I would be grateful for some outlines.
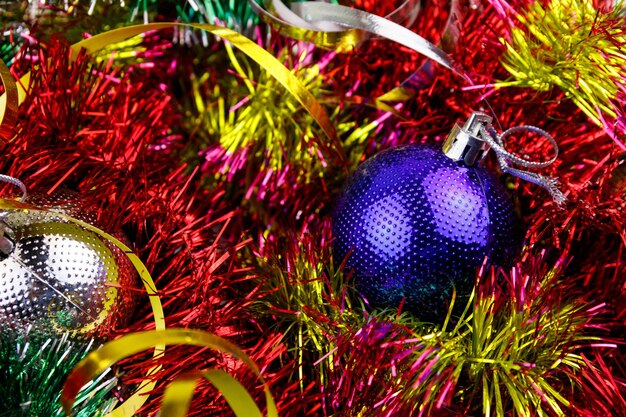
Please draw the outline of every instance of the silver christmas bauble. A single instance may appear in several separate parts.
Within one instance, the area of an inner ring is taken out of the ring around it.
[[[74,215],[81,209],[78,205],[69,202],[42,210],[0,210],[0,328],[9,329],[22,333],[29,329],[53,334],[78,333],[96,337],[117,327],[128,316],[132,303],[132,292],[136,279],[133,267],[121,250],[99,235],[65,219],[60,213],[89,220],[90,216],[83,213],[79,216]]]

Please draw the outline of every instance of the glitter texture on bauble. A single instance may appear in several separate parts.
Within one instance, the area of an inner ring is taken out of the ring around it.
[[[334,257],[339,263],[347,257],[346,270],[353,273],[358,290],[373,307],[398,307],[404,298],[404,308],[425,321],[441,322],[445,318],[454,287],[459,297],[458,303],[471,293],[477,269],[487,256],[491,264],[508,265],[520,248],[519,227],[510,198],[493,174],[484,168],[466,166],[463,162],[450,159],[438,147],[422,145],[410,145],[382,151],[360,165],[349,180],[337,204],[333,219]]]
[[[53,197],[54,204],[43,211],[29,210],[0,210],[3,249],[0,255],[0,324],[4,331],[8,331],[60,335],[67,333],[89,337],[98,337],[113,330],[129,316],[133,306],[132,289],[136,287],[136,272],[127,257],[113,244],[97,234],[65,219],[60,213],[88,219],[90,215],[78,204],[61,198],[56,201]]]

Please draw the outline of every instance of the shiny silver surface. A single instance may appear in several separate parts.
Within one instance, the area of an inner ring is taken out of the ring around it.
[[[121,251],[95,233],[67,221],[53,212],[26,212],[10,211],[2,213],[5,227],[12,233],[14,246],[8,255],[0,253],[0,328],[20,331],[30,325],[36,330],[54,333],[77,332],[91,332],[104,324],[111,324],[113,306],[121,302],[118,287],[121,283],[128,284],[130,276],[134,275],[131,267]]]

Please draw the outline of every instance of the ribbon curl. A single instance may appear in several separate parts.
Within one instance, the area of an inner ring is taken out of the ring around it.
[[[8,140],[14,136],[15,132],[15,127],[17,123],[18,114],[19,98],[18,88],[15,80],[6,64],[0,58],[0,78],[6,92],[0,97],[0,138]]]
[[[382,17],[360,10],[344,6],[319,2],[292,3],[292,10],[308,22],[329,22],[365,31],[374,35],[378,35],[414,50],[458,74],[462,75],[455,67],[449,56],[439,48],[421,36],[403,26]]]
[[[411,49],[452,71],[473,86],[473,82],[466,72],[456,66],[448,54],[437,46],[403,26],[384,18],[358,9],[317,1],[294,2],[289,10],[280,0],[271,0],[276,12],[288,25],[305,30],[324,28],[331,24],[337,25],[348,30],[359,29],[395,42]],[[500,167],[503,171],[540,186],[549,191],[555,201],[560,205],[567,199],[559,189],[559,184],[556,179],[511,167],[508,162],[527,168],[540,168],[548,166],[555,161],[558,155],[558,145],[549,133],[535,126],[520,126],[509,129],[499,135],[490,125],[482,129],[482,138],[496,153]],[[551,160],[544,162],[534,162],[525,160],[506,151],[503,146],[503,139],[518,131],[529,131],[540,134],[548,139],[555,149],[555,155]],[[377,104],[383,101],[399,101],[409,98],[411,94],[407,87],[417,78],[415,73],[397,88],[376,99]],[[453,22],[459,9],[458,1],[452,0],[451,11],[446,30],[450,36],[457,36]],[[256,9],[260,8],[255,0],[251,0]],[[266,10],[261,10],[264,16],[269,14]],[[486,106],[491,107],[485,99]],[[342,45],[336,44],[337,49]]]
[[[203,30],[230,42],[272,75],[276,80],[284,86],[311,115],[329,140],[328,144],[320,140],[315,143],[328,154],[332,155],[340,160],[344,159],[342,147],[333,124],[325,110],[322,106],[296,76],[270,53],[246,37],[239,33],[223,27],[207,24],[159,23],[151,23],[120,28],[90,37],[72,45],[71,59],[76,59],[81,49],[91,53],[101,50],[111,45],[150,31],[182,27],[188,27]],[[26,96],[30,80],[30,72],[22,77],[18,86],[17,93],[19,103],[23,102]],[[1,101],[4,96],[0,96],[0,117],[9,117],[14,107],[4,106]],[[10,96],[6,94],[12,104],[15,100],[15,93]],[[14,112],[16,117],[17,105]]]
[[[72,405],[80,388],[119,361],[156,346],[179,344],[210,348],[223,353],[231,354],[246,364],[263,384],[268,417],[278,417],[278,411],[268,386],[255,363],[241,349],[224,339],[204,331],[187,329],[169,329],[167,330],[147,331],[130,334],[104,345],[98,350],[89,354],[73,369],[65,383],[61,397],[61,402],[66,414],[71,415]],[[237,381],[225,372],[218,370],[210,370],[202,372],[192,372],[176,378],[165,391],[160,415],[170,417],[183,417],[187,414],[193,393],[200,378],[206,379],[222,393],[237,417],[262,417],[262,413],[246,389]]]
[[[156,331],[128,335],[103,347],[87,356],[69,376],[62,394],[62,401],[65,412],[69,415],[80,388],[94,376],[123,358],[153,347],[155,357],[164,353],[166,344],[188,344],[210,347],[223,352],[230,352],[244,361],[262,381],[265,388],[268,417],[278,417],[276,407],[268,387],[263,380],[257,367],[239,348],[216,336],[197,331],[183,330],[165,331],[165,322],[163,309],[153,281],[145,266],[132,250],[114,237],[91,225],[58,212],[63,218],[103,237],[123,251],[137,270],[145,286],[153,309]],[[71,51],[71,59],[75,60],[82,49],[92,53],[132,37],[149,31],[179,27],[190,27],[206,31],[229,41],[265,69],[287,89],[313,117],[330,141],[330,146],[320,140],[319,147],[343,160],[341,147],[333,125],[325,110],[302,83],[289,70],[267,51],[239,33],[222,27],[206,24],[153,23],[117,29],[85,39],[73,45]],[[201,373],[190,374],[179,380],[165,392],[163,410],[171,410],[170,416],[182,416],[186,415],[196,381],[201,377],[208,380],[221,391],[238,416],[261,416],[260,412],[243,386],[223,371],[212,370]],[[12,138],[17,120],[17,108],[26,98],[30,83],[30,73],[24,74],[17,85],[4,62],[0,64],[0,75],[5,86],[5,94],[0,96],[0,137]],[[134,394],[105,417],[130,417],[142,407],[157,382],[149,379],[161,368],[155,364],[145,375],[146,380]],[[0,209],[15,210],[42,210],[27,204],[16,201],[0,199]]]
[[[362,42],[371,37],[371,33],[356,27],[348,27],[340,22],[334,22],[330,20],[314,19],[306,19],[296,8],[300,3],[293,3],[291,9],[279,0],[267,0],[263,1],[249,0],[250,7],[267,23],[283,34],[295,39],[314,43],[316,46],[341,52],[352,51]],[[384,17],[389,20],[405,26],[411,26],[416,19],[420,9],[420,0],[406,0],[398,8]]]
[[[7,175],[1,174],[0,175],[0,181],[6,183],[11,184],[21,189],[22,195],[18,200],[19,201],[23,201],[26,199],[28,192],[27,194],[27,189],[24,183],[18,179]]]
[[[347,52],[354,49],[362,42],[374,36],[394,41],[415,51],[429,58],[471,82],[467,76],[456,67],[446,52],[453,48],[459,35],[457,24],[462,11],[458,0],[450,0],[449,15],[441,37],[441,47],[436,46],[407,28],[415,21],[420,10],[420,2],[408,0],[387,16],[382,17],[360,10],[321,1],[294,2],[288,7],[280,0],[249,0],[250,5],[262,18],[282,34],[295,39],[313,42],[316,46],[341,52]],[[407,100],[423,87],[424,78],[432,77],[431,63],[427,61],[397,87],[374,99],[375,106],[383,110],[390,110],[383,102],[395,102]]]
[[[94,226],[60,212],[55,212],[56,215],[71,223],[75,224],[92,232],[110,242],[121,250],[128,258],[136,269],[145,288],[150,301],[157,331],[161,331],[165,329],[165,321],[163,308],[155,284],[145,266],[135,253],[123,243],[111,235]],[[148,398],[149,394],[156,385],[156,381],[149,379],[162,368],[158,365],[155,365],[147,371],[145,378],[146,380],[133,395],[104,417],[131,417],[141,408]],[[39,211],[44,212],[46,210],[35,207],[29,204],[14,200],[0,199],[0,209],[7,210]],[[165,344],[161,343],[153,344],[154,350],[153,358],[163,354],[165,350]],[[76,395],[84,384],[79,386]]]

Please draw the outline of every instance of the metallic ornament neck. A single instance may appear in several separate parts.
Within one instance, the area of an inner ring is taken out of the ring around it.
[[[490,126],[492,121],[491,117],[484,113],[478,112],[473,112],[462,127],[458,124],[454,126],[443,145],[443,151],[446,156],[456,161],[463,161],[465,165],[472,166],[485,157],[490,148],[488,144],[481,138],[481,134],[486,126]]]
[[[559,205],[565,203],[566,197],[560,189],[558,181],[554,178],[509,166],[513,164],[525,168],[545,168],[556,161],[559,149],[555,139],[546,131],[535,126],[529,125],[516,126],[508,129],[499,135],[491,124],[492,118],[483,112],[473,112],[463,126],[456,124],[445,141],[442,148],[445,155],[456,161],[462,161],[467,166],[472,166],[484,158],[490,149],[496,153],[499,165],[502,171],[508,173],[526,181],[536,184],[547,190]],[[533,161],[522,158],[504,149],[504,138],[519,132],[531,132],[542,136],[548,140],[554,149],[554,154],[551,159],[544,161]]]

